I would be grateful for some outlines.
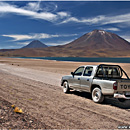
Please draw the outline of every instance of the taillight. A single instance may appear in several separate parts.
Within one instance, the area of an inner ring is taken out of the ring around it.
[[[113,85],[113,89],[116,90],[117,90],[117,83],[116,81]]]

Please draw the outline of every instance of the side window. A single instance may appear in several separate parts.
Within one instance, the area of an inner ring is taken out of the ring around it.
[[[84,72],[83,76],[91,76],[93,69],[93,67],[86,67],[85,71]]]
[[[81,67],[77,69],[74,73],[74,75],[81,76],[84,69],[84,67]]]

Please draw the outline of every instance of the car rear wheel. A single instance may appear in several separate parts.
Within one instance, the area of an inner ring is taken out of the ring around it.
[[[64,93],[68,93],[70,90],[69,85],[67,81],[64,81],[63,86],[63,91]]]
[[[102,103],[104,101],[104,97],[101,91],[101,89],[96,87],[96,89],[95,87],[92,91],[92,98],[95,103]]]

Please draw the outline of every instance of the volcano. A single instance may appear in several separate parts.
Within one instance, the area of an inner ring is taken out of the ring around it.
[[[34,40],[27,45],[21,48],[44,48],[49,47],[38,40]]]
[[[68,44],[63,47],[68,48],[72,48],[79,49],[77,48],[81,49],[86,50],[84,49],[89,50],[87,49],[92,50],[108,50],[112,51],[113,49],[113,51],[120,50],[129,50],[130,48],[130,43],[119,36],[113,33],[108,32],[101,30],[95,30],[89,33],[85,34],[79,38]]]

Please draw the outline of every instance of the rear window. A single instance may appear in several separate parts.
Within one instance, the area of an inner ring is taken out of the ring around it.
[[[117,66],[100,66],[97,71],[97,72],[96,76],[99,77],[103,77],[116,78],[121,78],[122,77],[122,73],[121,69]]]

